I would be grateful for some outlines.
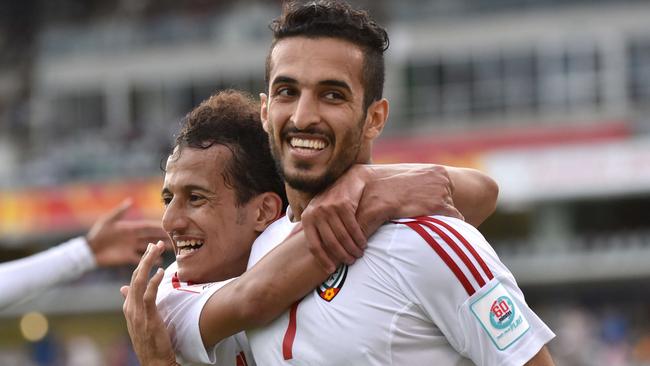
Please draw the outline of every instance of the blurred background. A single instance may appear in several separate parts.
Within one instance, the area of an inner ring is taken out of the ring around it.
[[[432,162],[481,168],[501,185],[498,211],[480,227],[505,263],[513,270],[531,305],[559,336],[550,345],[558,365],[650,365],[650,161],[650,2],[627,0],[369,0],[351,2],[367,9],[390,30],[391,46],[387,55],[386,95],[391,101],[390,121],[376,149],[375,162]],[[267,24],[280,12],[280,1],[136,0],[0,0],[0,262],[40,251],[87,230],[96,217],[129,195],[135,202],[132,217],[160,218],[160,166],[181,117],[214,91],[228,87],[246,89],[255,95],[264,90],[263,64],[270,40]],[[121,311],[120,285],[128,282],[132,268],[96,271],[73,283],[34,296],[31,300],[0,312],[0,365],[135,365]]]

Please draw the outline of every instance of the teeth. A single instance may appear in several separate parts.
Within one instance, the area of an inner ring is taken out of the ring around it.
[[[176,247],[177,247],[179,251],[194,251],[199,249],[204,243],[203,241],[199,240],[181,240],[176,242]]]
[[[295,138],[291,138],[290,143],[292,147],[306,148],[311,149],[320,150],[324,149],[326,145],[324,141],[316,139],[307,139],[297,138],[293,137]]]

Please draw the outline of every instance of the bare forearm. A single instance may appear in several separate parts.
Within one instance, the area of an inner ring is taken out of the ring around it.
[[[475,169],[452,167],[447,167],[448,172],[455,188],[452,195],[454,204],[458,210],[462,213],[466,221],[474,226],[478,226],[493,213],[496,207],[498,192],[498,186],[494,180],[485,174]]]
[[[545,345],[534,357],[525,364],[525,366],[553,366],[555,365],[550,354],[547,347]]]
[[[430,164],[389,164],[387,165],[366,165],[363,177],[367,181],[357,213],[358,220],[365,232],[369,233],[388,219],[436,214],[460,218],[463,217],[453,205],[453,182],[445,166]],[[365,230],[366,226],[370,230]]]
[[[222,339],[243,330],[259,327],[269,322],[278,316],[294,303],[327,278],[328,274],[319,264],[307,247],[305,234],[301,231],[288,239],[267,255],[258,263],[238,279],[221,289],[210,298],[204,307],[200,317],[200,326],[202,338],[207,347],[215,344]]]
[[[498,193],[498,187],[495,181],[485,174],[475,169],[428,164],[389,164],[385,165],[370,165],[367,172],[368,180],[388,184],[388,180],[393,180],[403,186],[413,185],[420,188],[418,192],[426,192],[424,184],[441,184],[431,177],[436,177],[436,169],[446,169],[453,189],[451,193],[454,205],[463,216],[468,223],[477,226],[481,223],[495,210]],[[399,206],[392,214],[407,213],[399,216],[413,216],[413,212],[420,214],[430,214],[436,211],[420,213],[417,204],[421,204],[421,199],[430,201],[430,209],[435,210],[439,209],[439,203],[430,197],[421,197],[415,192],[410,192],[409,196],[401,200],[405,203]],[[399,196],[400,190],[393,193]]]

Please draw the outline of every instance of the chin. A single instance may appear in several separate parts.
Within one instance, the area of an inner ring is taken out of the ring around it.
[[[315,175],[299,174],[294,174],[294,175],[285,177],[286,182],[290,187],[299,191],[315,194],[319,193],[323,191],[331,185],[336,179],[336,178],[331,175],[326,173],[326,174]]]

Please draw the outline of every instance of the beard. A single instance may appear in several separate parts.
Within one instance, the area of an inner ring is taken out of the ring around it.
[[[296,190],[307,193],[311,195],[315,195],[323,191],[337,180],[340,175],[338,175],[329,169],[320,177],[308,177],[305,173],[304,175],[299,173],[291,175],[287,175],[279,162],[278,161],[280,175],[290,187]],[[301,163],[295,167],[302,170],[308,170],[309,168],[306,163],[303,168]]]
[[[365,119],[365,112],[363,117],[357,124],[357,128],[350,129],[341,137],[340,142],[341,149],[331,157],[329,164],[321,175],[315,176],[309,174],[312,169],[313,164],[306,162],[297,162],[293,167],[293,172],[289,173],[283,163],[281,151],[282,142],[286,141],[286,137],[288,133],[295,132],[312,133],[327,136],[331,146],[336,146],[336,140],[334,135],[312,129],[308,129],[299,131],[293,127],[285,127],[280,134],[279,143],[276,140],[273,130],[269,131],[269,142],[276,166],[277,170],[284,181],[293,189],[313,195],[320,193],[329,187],[355,163],[361,147],[361,136]]]

